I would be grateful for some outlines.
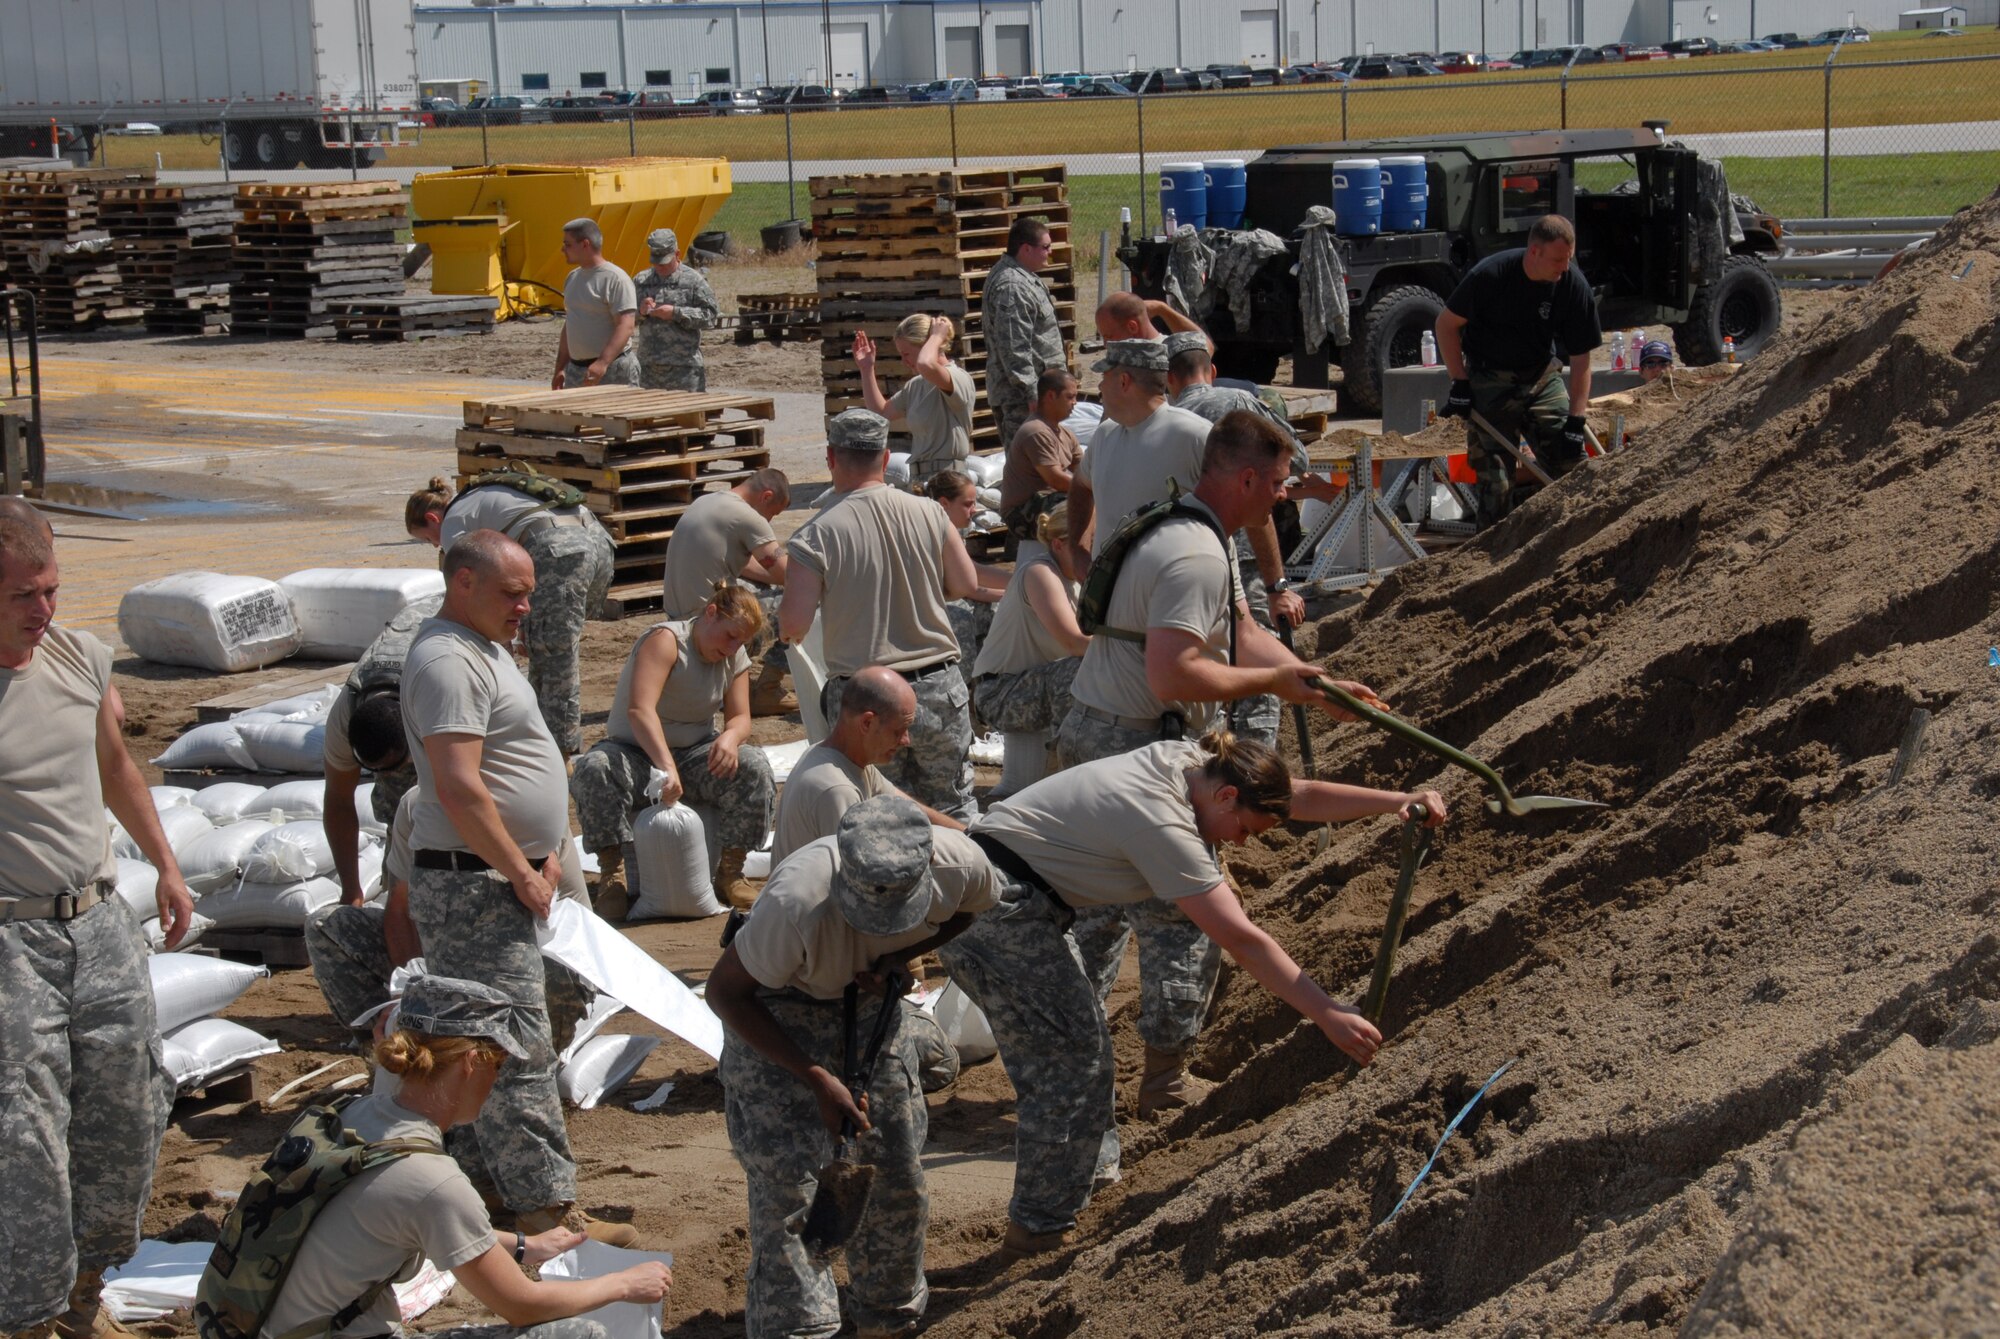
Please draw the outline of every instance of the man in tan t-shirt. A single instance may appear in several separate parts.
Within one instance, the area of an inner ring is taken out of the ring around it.
[[[768,647],[752,652],[765,656],[762,671],[750,690],[753,716],[783,715],[797,709],[797,701],[786,692],[783,682],[787,669],[782,641],[776,636],[777,612],[784,582],[786,561],[771,524],[790,504],[789,480],[782,470],[768,467],[756,471],[726,491],[699,495],[677,521],[665,559],[663,614],[673,620],[695,617],[708,602],[718,581],[749,582],[766,615]]]
[[[155,1006],[139,927],[116,893],[106,805],[158,872],[155,900],[166,947],[178,945],[190,923],[192,904],[144,782],[124,747],[122,701],[111,680],[111,653],[99,639],[54,623],[59,575],[52,538],[42,518],[19,499],[0,499],[0,776],[0,1069],[0,1103],[8,1143],[0,1177],[10,1222],[7,1259],[0,1269],[0,1334],[55,1332],[67,1339],[129,1335],[100,1305],[103,1272],[133,1256],[148,1201],[173,1084],[159,1060]]]
[[[836,499],[791,537],[780,618],[780,633],[789,644],[802,641],[819,611],[828,679],[821,704],[825,718],[835,718],[846,681],[867,665],[883,665],[908,679],[918,702],[909,745],[884,771],[907,794],[963,822],[972,808],[969,698],[946,602],[972,594],[985,580],[941,506],[886,486],[887,422],[866,409],[849,409],[829,421],[827,459]]]
[[[784,784],[775,816],[771,859],[774,870],[795,850],[834,833],[844,812],[865,799],[902,793],[881,774],[880,767],[908,744],[918,705],[910,685],[896,672],[873,665],[852,676],[843,692],[839,715],[826,739],[803,754]],[[960,822],[920,804],[933,825],[959,829]]]
[[[1082,450],[1076,438],[1064,424],[1076,407],[1077,380],[1065,367],[1045,371],[1038,381],[1034,413],[1008,442],[998,511],[1011,532],[1025,542],[1039,542],[1035,527],[1041,515],[1067,495]]]
[[[552,385],[555,390],[603,384],[637,386],[640,378],[639,359],[631,342],[637,319],[638,297],[632,278],[602,256],[603,234],[595,220],[580,217],[564,225],[561,247],[565,259],[576,266],[563,283],[565,318]]]

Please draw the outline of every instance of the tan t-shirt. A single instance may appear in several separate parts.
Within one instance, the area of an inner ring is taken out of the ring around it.
[[[111,682],[111,653],[104,643],[88,633],[53,624],[26,667],[0,670],[0,817],[0,900],[49,897],[116,877],[96,750],[97,716]]]
[[[1137,632],[1167,628],[1191,633],[1205,641],[1207,659],[1226,664],[1230,623],[1239,593],[1232,553],[1206,524],[1193,518],[1176,517],[1163,521],[1128,552],[1107,608],[1106,626]],[[1183,714],[1190,736],[1201,734],[1220,705],[1213,702],[1163,702],[1147,681],[1144,645],[1100,634],[1092,637],[1072,686],[1073,698],[1089,707],[1123,717],[1154,718],[1170,710]],[[1195,506],[1207,510],[1198,500],[1188,499]]]
[[[408,1282],[427,1258],[444,1271],[463,1266],[491,1249],[496,1242],[483,1201],[454,1159],[441,1153],[414,1153],[356,1177],[319,1211],[297,1253],[280,1295],[260,1334],[266,1339],[332,1316],[380,1282]],[[432,1122],[401,1107],[390,1097],[370,1094],[344,1108],[343,1123],[365,1140],[419,1139],[442,1145],[442,1134]],[[380,1336],[400,1327],[401,1319],[393,1289],[385,1289],[370,1309],[340,1333],[346,1336]]]
[[[638,302],[636,288],[631,277],[615,265],[601,263],[591,267],[579,267],[569,274],[563,288],[569,355],[572,361],[590,363],[598,358],[611,338],[617,315],[626,312],[636,313]]]
[[[540,861],[568,836],[568,797],[566,764],[543,719],[535,694],[509,652],[464,626],[439,617],[424,621],[406,659],[401,689],[405,732],[421,791],[412,837],[417,850],[470,850],[436,798],[437,788],[422,741],[433,734],[452,733],[483,736],[480,774],[497,807],[503,826],[528,858]]]
[[[623,666],[606,725],[607,737],[638,747],[641,743],[630,722],[631,686],[636,662],[642,647],[663,630],[671,632],[678,642],[677,658],[655,706],[668,745],[676,749],[706,742],[720,733],[719,715],[729,682],[750,669],[748,653],[740,647],[725,660],[711,664],[701,658],[693,640],[694,618],[653,624],[637,641]]]
[[[803,525],[787,545],[791,558],[822,578],[822,635],[828,675],[849,676],[874,663],[906,672],[938,664],[961,654],[946,609],[943,563],[951,532],[948,516],[935,502],[877,484],[854,489]]]
[[[525,543],[529,537],[560,522],[578,520],[585,509],[578,507],[550,508],[520,490],[502,484],[490,484],[467,490],[449,505],[440,524],[440,555],[445,554],[464,534],[478,530],[499,531],[519,543]]]
[[[1049,424],[1038,418],[1030,418],[1021,427],[1008,447],[1000,492],[1000,511],[1003,515],[1047,488],[1038,471],[1039,466],[1051,466],[1073,474],[1083,453],[1075,436],[1065,426]]]
[[[804,753],[784,782],[776,810],[771,858],[774,869],[793,852],[818,839],[834,834],[845,811],[866,798],[899,793],[874,765],[859,766],[831,744],[823,741]]]
[[[1055,561],[1045,551],[1017,564],[1001,600],[995,607],[993,621],[980,649],[972,677],[1015,674],[1068,657],[1069,653],[1044,624],[1028,600],[1025,584],[1029,573],[1039,566],[1053,572],[1074,609],[1078,593],[1076,585],[1064,578]]]
[[[1167,498],[1171,478],[1184,494],[1191,494],[1199,481],[1210,424],[1198,415],[1165,404],[1141,424],[1127,428],[1106,417],[1099,425],[1075,475],[1086,482],[1094,494],[1094,529],[1100,543],[1112,534],[1118,523],[1143,506]]]
[[[711,598],[717,581],[736,581],[749,559],[760,549],[776,542],[770,523],[736,492],[728,490],[698,496],[676,523],[666,552],[663,612],[670,618],[689,618],[699,613]]]
[[[976,914],[996,904],[999,882],[985,854],[964,834],[947,829],[932,828],[934,894],[924,922],[901,936],[881,937],[862,934],[849,925],[831,896],[831,882],[839,861],[837,837],[825,837],[807,845],[773,871],[732,945],[748,973],[769,990],[795,989],[820,1000],[838,1000],[857,973],[871,969],[881,957],[930,937],[953,914]]]
[[[973,831],[995,837],[1017,853],[1071,906],[1128,904],[1154,896],[1169,901],[1209,891],[1223,881],[1214,847],[1200,836],[1185,774],[1188,768],[1202,766],[1208,755],[1195,743],[1173,740],[1060,771],[993,805],[972,826]]]
[[[970,375],[955,362],[947,368],[954,390],[948,395],[921,375],[912,375],[888,401],[888,418],[903,417],[911,437],[910,459],[914,465],[967,459],[971,453],[972,410],[977,391]]]

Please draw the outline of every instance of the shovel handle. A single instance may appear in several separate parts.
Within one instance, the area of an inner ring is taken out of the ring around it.
[[[1315,686],[1330,702],[1353,713],[1361,719],[1423,748],[1481,778],[1497,793],[1503,804],[1511,808],[1513,797],[1495,770],[1476,758],[1430,735],[1408,721],[1366,703],[1342,689],[1328,678],[1320,677]]]
[[[1399,833],[1400,863],[1398,881],[1392,896],[1370,983],[1362,1008],[1363,1015],[1372,1023],[1379,1025],[1386,1006],[1386,1000],[1393,973],[1394,957],[1400,945],[1417,872],[1428,852],[1432,838],[1431,830],[1424,826],[1429,817],[1427,806],[1414,804]]]

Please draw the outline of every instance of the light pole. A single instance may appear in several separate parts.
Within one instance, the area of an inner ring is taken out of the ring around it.
[[[834,76],[832,64],[830,10],[830,0],[822,0],[823,22],[823,33],[825,56],[825,85],[830,92],[834,85]]]
[[[1350,50],[1349,55],[1358,55],[1360,51],[1358,40],[1358,27],[1357,10],[1358,0],[1350,0]]]
[[[762,25],[764,59],[763,62],[764,68],[759,84],[771,85],[770,72],[771,68],[768,17],[768,0],[759,0],[760,14]]]

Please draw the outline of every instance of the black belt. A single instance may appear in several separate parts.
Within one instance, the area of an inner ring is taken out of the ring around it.
[[[494,871],[496,867],[475,854],[468,852],[427,849],[418,849],[413,852],[412,859],[414,867],[435,870],[453,870],[461,872],[481,872]],[[538,869],[544,863],[522,854],[530,867]]]
[[[916,682],[936,675],[959,664],[958,658],[953,657],[932,665],[913,670],[896,670],[895,672],[910,682]]]
[[[1044,894],[1058,909],[1058,926],[1060,931],[1067,932],[1075,920],[1075,911],[1021,855],[996,837],[983,831],[968,834],[994,865],[1016,881]]]

